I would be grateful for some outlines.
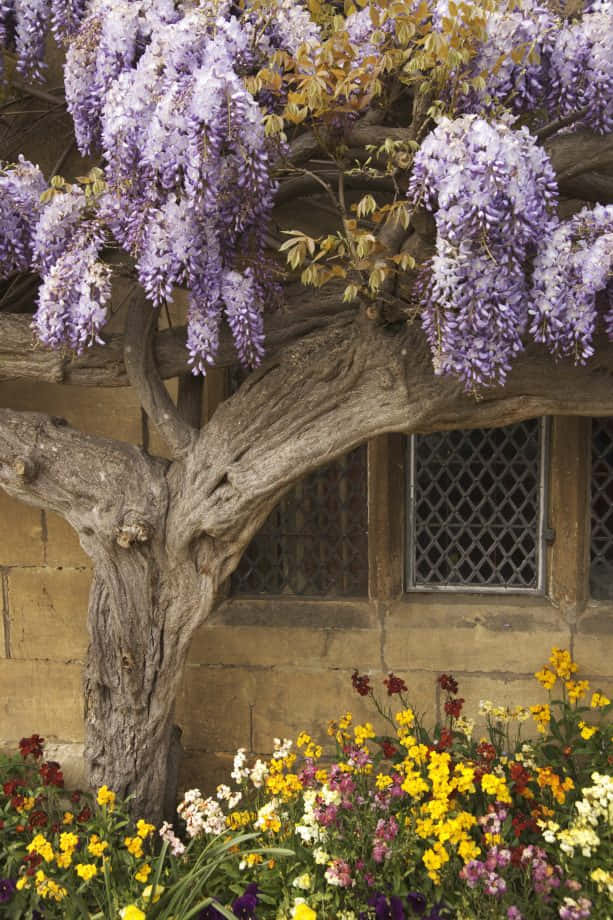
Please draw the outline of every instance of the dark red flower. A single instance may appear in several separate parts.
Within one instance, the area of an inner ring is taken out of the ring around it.
[[[522,794],[526,788],[527,784],[532,778],[530,772],[520,763],[514,762],[510,764],[509,770],[512,782],[513,782],[515,791],[519,794]]]
[[[79,822],[86,822],[91,818],[92,814],[91,810],[87,805],[78,813],[76,820]]]
[[[437,751],[440,752],[445,750],[451,748],[453,741],[453,736],[452,732],[445,728],[443,728],[440,733],[439,739],[435,746]]]
[[[371,692],[370,679],[367,675],[360,675],[356,668],[352,675],[352,685],[359,695],[364,696],[368,695]]]
[[[35,874],[36,869],[42,861],[42,856],[35,852],[31,852],[24,857],[23,862],[27,864],[26,875],[31,876]]]
[[[390,672],[387,679],[386,677],[383,682],[387,688],[388,697],[389,696],[407,691],[408,689],[403,679]]]
[[[522,866],[522,860],[523,852],[525,848],[523,845],[519,845],[510,848],[511,856],[511,864],[515,866]]]
[[[446,714],[456,718],[460,716],[461,712],[464,702],[465,702],[463,698],[457,698],[453,699],[449,698],[445,703],[444,707]]]
[[[43,738],[37,734],[34,734],[27,738],[22,738],[19,743],[19,746],[21,754],[24,759],[29,756],[31,756],[36,759],[41,758],[43,755],[44,738]]]
[[[442,689],[451,693],[452,694],[456,694],[458,690],[458,685],[455,679],[450,675],[442,674],[438,677],[437,681]]]
[[[22,809],[25,802],[24,796],[18,794],[13,796],[10,801],[11,807],[17,810]]]
[[[35,810],[30,813],[28,821],[29,826],[33,828],[36,827],[41,827],[46,825],[48,821],[48,818],[44,811],[40,810]]]
[[[76,804],[80,801],[82,794],[80,790],[76,790],[71,793],[70,798],[71,802]]]
[[[389,741],[385,740],[381,742],[382,752],[386,758],[391,758],[396,754],[397,750],[396,746]]]
[[[4,794],[8,797],[12,797],[15,793],[18,788],[26,785],[24,780],[18,778],[5,782],[2,787]]]
[[[64,781],[63,774],[60,768],[60,763],[49,761],[41,764],[39,771],[44,785],[52,785],[61,788],[64,786]]]
[[[483,741],[476,747],[476,753],[480,759],[486,762],[492,762],[496,757],[496,749],[490,742]]]

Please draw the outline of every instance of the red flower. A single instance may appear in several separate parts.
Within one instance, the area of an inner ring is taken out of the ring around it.
[[[359,675],[357,669],[353,671],[352,682],[354,688],[360,696],[367,696],[371,691],[370,680],[367,675]]]
[[[444,709],[447,714],[455,718],[459,718],[464,702],[464,698],[457,698],[453,699],[449,698],[445,703]]]
[[[22,808],[25,802],[24,796],[20,795],[15,795],[11,798],[10,803],[11,807],[17,810]]]
[[[28,876],[32,876],[35,874],[36,868],[42,861],[42,856],[35,852],[31,852],[24,857],[23,862],[27,864],[26,875]]]
[[[31,828],[44,826],[47,824],[48,818],[44,811],[40,810],[35,810],[31,812],[29,817],[28,822]]]
[[[480,759],[487,763],[493,761],[496,757],[496,750],[491,743],[483,741],[476,747],[476,752]]]
[[[24,780],[18,778],[5,782],[2,787],[4,794],[8,797],[14,796],[16,791],[18,787],[23,787],[26,785]]]
[[[437,680],[437,681],[442,689],[451,693],[452,694],[456,694],[458,690],[458,685],[455,679],[450,675],[445,674],[441,674]]]
[[[21,754],[24,759],[28,756],[38,759],[43,756],[43,752],[44,738],[43,738],[37,734],[34,734],[27,738],[22,738],[19,743],[19,746]]]
[[[509,768],[510,775],[514,785],[515,791],[519,794],[523,794],[526,788],[527,784],[531,779],[531,775],[525,767],[521,763],[513,762]]]
[[[52,785],[62,788],[64,785],[64,781],[63,774],[60,768],[60,763],[49,761],[41,764],[39,771],[45,785]]]
[[[80,790],[76,790],[71,793],[70,798],[71,802],[77,804],[75,803],[79,803],[82,794]]]
[[[522,866],[522,858],[524,850],[525,849],[523,845],[519,845],[510,848],[511,856],[511,864],[515,866]]]
[[[403,679],[394,675],[391,671],[387,677],[383,682],[387,688],[388,696],[408,691],[408,689]]]
[[[79,822],[86,822],[91,818],[92,814],[91,810],[87,805],[78,813],[76,820]]]
[[[453,741],[453,736],[452,732],[445,728],[443,728],[440,733],[439,739],[436,745],[436,750],[440,752],[445,750],[451,748]]]
[[[396,754],[397,750],[396,746],[390,742],[386,740],[381,742],[382,752],[386,758],[392,758]]]

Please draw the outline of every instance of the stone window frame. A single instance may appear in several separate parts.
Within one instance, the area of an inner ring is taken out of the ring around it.
[[[589,599],[591,432],[591,417],[550,417],[547,465],[547,509],[548,537],[545,555],[545,592],[540,598],[559,607],[577,612],[585,608]],[[368,482],[369,496],[369,595],[371,600],[391,600],[404,598],[413,605],[433,595],[430,591],[406,592],[404,582],[406,490],[404,471],[405,456],[404,435],[389,433],[369,442]],[[475,587],[474,592],[447,590],[444,595],[446,601],[461,594],[464,601],[473,596],[494,599],[493,592]],[[539,595],[531,595],[533,603],[539,601]],[[504,596],[514,597],[516,593],[510,590]]]
[[[551,416],[549,426],[549,447],[547,457],[547,508],[549,536],[545,556],[545,594],[524,597],[510,591],[503,596],[477,590],[473,592],[444,592],[445,604],[455,600],[484,599],[489,603],[497,598],[517,598],[523,603],[553,605],[572,618],[585,609],[588,603],[593,606],[610,606],[610,602],[589,599],[590,547],[591,417]],[[413,606],[429,602],[435,592],[405,592],[405,489],[405,434],[390,433],[369,440],[367,444],[368,570],[368,597],[355,597],[356,602],[386,602],[402,600]],[[220,593],[220,601],[244,602],[285,607],[297,603],[306,603],[311,608],[341,600],[347,605],[352,599],[333,596],[231,596],[229,578]],[[226,398],[229,390],[227,372],[220,369],[209,369],[203,407],[203,421],[210,418],[218,404]]]

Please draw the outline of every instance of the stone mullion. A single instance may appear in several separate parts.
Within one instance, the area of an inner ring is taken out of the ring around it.
[[[405,478],[404,451],[405,438],[398,434],[388,434],[372,439],[368,444],[368,534],[369,556],[369,597],[374,600],[389,600],[400,596],[403,590],[405,550],[404,527],[406,503],[405,496]]]

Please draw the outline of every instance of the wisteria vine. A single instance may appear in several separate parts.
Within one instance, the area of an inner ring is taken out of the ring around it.
[[[551,163],[526,129],[516,131],[503,123],[490,123],[475,115],[466,115],[455,120],[443,119],[422,145],[416,157],[408,194],[414,203],[436,211],[437,243],[425,286],[426,307],[423,316],[424,327],[433,352],[436,372],[459,375],[470,389],[493,382],[503,383],[514,356],[522,349],[522,336],[527,325],[529,296],[524,265],[532,247],[553,230],[557,187]]]
[[[230,326],[241,362],[254,367],[263,357],[263,306],[271,292],[264,240],[276,193],[272,167],[280,148],[266,133],[262,115],[272,103],[269,90],[258,95],[246,80],[264,66],[275,68],[276,51],[295,57],[302,48],[317,49],[325,36],[301,0],[253,0],[242,5],[223,0],[186,4],[167,0],[0,0],[0,45],[16,55],[18,72],[38,80],[43,77],[43,54],[48,30],[66,46],[65,91],[80,152],[102,154],[105,175],[95,200],[77,186],[56,188],[50,196],[40,170],[23,159],[0,172],[0,269],[3,276],[32,269],[42,276],[35,326],[43,343],[80,349],[100,339],[111,294],[111,271],[102,258],[108,243],[119,244],[133,257],[139,282],[156,307],[172,297],[176,285],[189,288],[188,349],[195,373],[215,362],[222,321]],[[558,220],[556,181],[550,162],[526,127],[517,128],[517,116],[527,116],[534,127],[561,116],[602,134],[613,131],[613,5],[610,0],[594,0],[582,15],[563,22],[540,0],[490,0],[484,30],[464,71],[452,72],[446,99],[447,116],[439,118],[416,154],[407,190],[412,205],[433,211],[437,228],[436,253],[422,276],[424,324],[438,373],[456,374],[470,390],[503,381],[528,332],[557,353],[583,361],[590,356],[601,291],[610,299],[613,238],[611,207],[587,208],[567,222]],[[392,13],[374,3],[347,16],[344,25],[350,60],[360,63],[403,44]],[[432,0],[425,15],[421,4],[412,6],[439,36],[452,34],[454,22],[481,10],[476,1]],[[607,330],[613,335],[612,310],[606,309]],[[485,90],[477,77],[487,75]]]

